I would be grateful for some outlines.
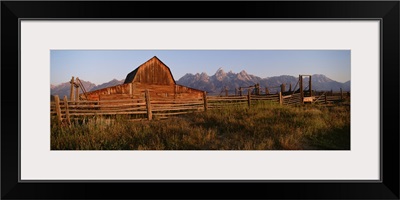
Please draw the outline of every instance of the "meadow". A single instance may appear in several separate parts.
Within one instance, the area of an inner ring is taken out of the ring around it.
[[[132,121],[128,115],[121,115],[110,117],[97,116],[84,118],[67,125],[60,125],[55,118],[51,120],[51,150],[350,150],[350,106],[345,104],[329,105],[284,106],[268,102],[259,102],[250,108],[245,106],[237,106],[233,105],[220,109],[211,109],[206,112],[198,112],[165,119],[156,119],[149,121]]]

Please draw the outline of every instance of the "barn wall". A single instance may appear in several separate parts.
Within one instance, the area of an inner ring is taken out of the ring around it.
[[[81,99],[82,98],[86,98],[87,95],[87,100],[93,100],[97,101],[100,100],[100,96],[109,96],[109,95],[117,97],[118,95],[116,94],[120,94],[119,97],[122,94],[130,94],[130,84],[121,84],[123,85],[119,85],[101,89],[94,91],[86,93],[86,97],[84,94],[80,94]]]
[[[170,71],[168,67],[163,64],[162,62],[157,59],[150,59],[150,60],[140,66],[133,80],[134,83],[150,84],[163,85],[173,85],[176,83],[175,82]]]
[[[203,92],[199,90],[194,89],[179,85],[159,85],[151,84],[135,83],[130,84],[124,84],[106,88],[86,93],[88,100],[92,100],[96,101],[101,100],[114,100],[121,99],[140,98],[144,97],[144,91],[148,88],[151,99],[152,98],[180,99],[191,98],[202,98]],[[85,98],[85,95],[81,94],[81,98]]]
[[[202,95],[203,91],[195,89],[180,85],[175,85],[176,91],[178,93],[201,93]]]
[[[140,94],[144,95],[144,91],[148,88],[151,98],[171,98],[175,99],[194,98],[202,98],[203,92],[198,90],[193,89],[178,85],[154,85],[138,83],[134,83],[133,85],[135,94]]]

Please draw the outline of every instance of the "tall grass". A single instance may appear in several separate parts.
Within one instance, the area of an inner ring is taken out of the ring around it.
[[[243,106],[231,106],[221,109],[215,109],[162,120],[133,122],[126,116],[117,116],[112,118],[98,117],[87,118],[69,125],[60,125],[53,119],[51,127],[51,150],[57,150],[181,150],[293,150],[308,149],[313,150],[317,149],[326,150],[333,149],[350,150],[350,106],[337,106],[333,107],[317,106],[307,106],[291,107],[265,103],[258,103],[250,108]]]

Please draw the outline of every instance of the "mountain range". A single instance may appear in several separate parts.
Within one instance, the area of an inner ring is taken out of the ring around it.
[[[210,94],[219,94],[226,89],[232,94],[235,92],[235,88],[253,86],[258,83],[260,84],[260,88],[265,92],[265,87],[268,87],[270,93],[275,93],[280,91],[280,85],[284,83],[286,84],[286,90],[288,90],[291,84],[293,90],[298,82],[298,77],[285,75],[263,78],[250,74],[243,70],[238,73],[235,73],[231,71],[225,72],[223,68],[219,68],[214,75],[209,76],[205,72],[193,74],[188,73],[175,82],[178,84],[197,89],[206,91]],[[341,87],[344,91],[350,91],[350,81],[343,83],[333,80],[322,74],[314,74],[312,77],[312,89],[318,91],[326,91],[328,90],[339,91]],[[112,81],[97,85],[88,81],[81,80],[82,83],[87,91],[92,91],[125,83],[124,80],[113,79]],[[66,82],[58,85],[50,85],[51,95],[58,95],[62,98],[65,94],[69,98],[70,88],[70,82]],[[304,87],[308,86],[308,77],[303,78]],[[300,87],[297,85],[296,90]]]
[[[263,78],[250,74],[243,70],[241,72],[237,73],[230,71],[226,73],[222,68],[219,68],[214,75],[209,76],[205,73],[197,73],[195,74],[187,73],[177,81],[178,84],[193,88],[207,91],[208,93],[217,94],[221,93],[226,88],[231,94],[235,92],[235,88],[253,86],[258,83],[264,91],[266,86],[272,94],[280,91],[280,85],[284,83],[286,86],[286,90],[288,90],[291,84],[293,90],[298,82],[299,78],[297,77],[286,75],[276,76],[267,78]],[[324,91],[328,90],[339,91],[341,87],[345,91],[350,91],[350,81],[343,83],[333,80],[321,74],[314,74],[311,79],[312,81],[312,89],[318,91]],[[308,86],[309,77],[303,77],[303,83],[304,87]],[[298,89],[299,85],[295,88]]]

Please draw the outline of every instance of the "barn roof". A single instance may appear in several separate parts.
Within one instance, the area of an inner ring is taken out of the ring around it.
[[[155,56],[153,57],[147,61],[142,64],[134,70],[128,74],[127,74],[126,78],[124,82],[124,84],[127,83],[131,83],[134,79],[138,71],[141,67],[145,65],[149,62],[156,59],[158,61],[168,69],[168,71],[170,74],[173,80],[174,84],[176,84],[176,83],[171,72],[170,68],[158,58]]]

